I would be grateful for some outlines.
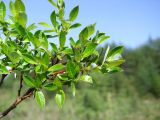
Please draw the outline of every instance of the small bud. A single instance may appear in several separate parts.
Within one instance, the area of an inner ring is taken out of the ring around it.
[[[65,6],[64,0],[58,0],[57,3],[57,5],[59,9],[63,9]]]

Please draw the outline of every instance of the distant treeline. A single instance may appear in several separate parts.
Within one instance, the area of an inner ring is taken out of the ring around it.
[[[145,44],[137,48],[133,49],[125,49],[123,56],[126,61],[122,66],[124,70],[124,72],[116,74],[103,76],[103,79],[105,79],[105,80],[101,80],[98,82],[101,87],[99,88],[105,88],[107,85],[107,88],[105,89],[112,91],[117,92],[119,93],[124,92],[127,94],[131,94],[136,93],[140,95],[152,94],[153,95],[156,97],[160,97],[160,37],[159,39],[151,40],[151,39]],[[100,79],[100,77],[96,75],[94,75],[95,77],[95,79]]]

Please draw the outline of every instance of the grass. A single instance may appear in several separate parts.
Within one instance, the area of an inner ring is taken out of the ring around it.
[[[119,94],[115,94],[111,92],[103,91],[103,94],[100,94],[100,92],[91,88],[85,88],[78,91],[77,90],[77,95],[74,99],[70,94],[69,95],[70,91],[67,92],[65,105],[62,110],[58,109],[56,104],[54,98],[50,96],[48,96],[47,104],[45,108],[43,110],[39,108],[34,99],[35,98],[31,98],[27,100],[21,104],[13,111],[6,117],[2,120],[160,120],[160,100],[155,98],[151,96],[148,96],[141,98],[134,94],[127,96],[129,95]],[[15,99],[15,97],[17,93],[16,89],[18,89],[16,83],[17,85],[16,81],[12,86],[4,86],[4,87],[0,89],[0,111],[2,111],[10,105]],[[8,88],[10,89],[5,89]]]

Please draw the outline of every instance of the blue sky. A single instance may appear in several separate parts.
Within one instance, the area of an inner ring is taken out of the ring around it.
[[[154,38],[160,37],[160,0],[91,0],[65,0],[66,4],[66,14],[69,14],[70,10],[75,6],[78,5],[80,6],[80,10],[78,18],[76,21],[82,23],[83,26],[79,29],[75,29],[72,33],[73,36],[76,37],[78,36],[78,32],[85,26],[96,22],[97,23],[97,27],[96,28],[101,31],[104,32],[111,37],[109,40],[111,42],[115,41],[118,45],[119,44],[125,45],[132,48],[136,47],[146,42],[150,35],[153,39]],[[22,0],[25,2],[29,20],[29,23],[39,22],[43,21],[51,23],[50,22],[50,14],[54,9],[55,8],[46,1],[48,0]],[[7,3],[10,0],[6,0]]]

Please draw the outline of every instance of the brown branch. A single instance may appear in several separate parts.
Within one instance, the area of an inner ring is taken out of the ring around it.
[[[51,76],[56,76],[57,74],[61,74],[65,72],[65,70],[61,70],[54,72],[48,75]]]
[[[57,57],[53,57],[51,60],[52,65],[54,65],[58,63],[59,61]]]
[[[18,95],[19,97],[21,95],[21,91],[23,86],[23,74],[21,72],[20,78],[20,82],[19,86]]]
[[[9,114],[12,110],[16,108],[17,106],[18,105],[24,100],[32,96],[35,89],[36,88],[32,88],[28,89],[24,95],[20,97],[19,96],[16,100],[11,106],[1,113],[0,114],[0,119],[4,117]]]
[[[18,105],[23,101],[28,98],[32,96],[34,91],[35,91],[35,88],[32,88],[28,89],[24,95],[20,97],[20,95],[22,87],[23,78],[23,74],[21,74],[20,81],[20,87],[18,91],[18,96],[19,96],[11,106],[4,111],[2,112],[0,112],[0,119],[4,117],[9,114],[12,110],[14,110],[17,106]],[[50,74],[49,76],[56,76],[57,74],[61,74],[65,72],[65,70],[61,70]]]
[[[0,85],[1,87],[3,83],[5,78],[7,75],[8,74],[2,74],[2,76],[0,81]]]

